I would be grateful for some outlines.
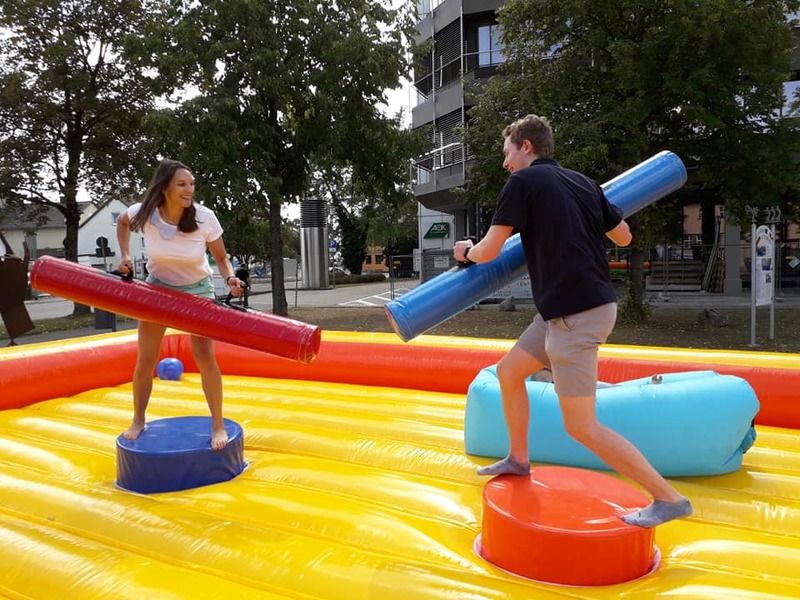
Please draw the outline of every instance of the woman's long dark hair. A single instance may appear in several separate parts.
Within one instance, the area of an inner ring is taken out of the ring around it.
[[[169,185],[177,170],[182,169],[192,172],[189,168],[180,162],[172,159],[163,159],[155,172],[141,201],[142,206],[138,213],[131,219],[130,225],[131,231],[141,231],[145,224],[149,222],[154,211],[165,202],[164,191]],[[196,209],[193,201],[190,206],[185,208],[177,226],[178,230],[184,233],[188,233],[198,230],[198,225],[196,219]]]

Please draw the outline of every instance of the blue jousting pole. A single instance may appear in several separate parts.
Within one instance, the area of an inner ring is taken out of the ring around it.
[[[510,237],[505,243],[498,257],[490,262],[476,264],[467,268],[452,270],[441,274],[387,304],[386,313],[395,331],[403,341],[408,341],[452,317],[527,274],[525,259],[519,234]],[[631,215],[683,186],[687,177],[685,167],[679,157],[670,151],[663,151],[604,184],[602,188],[609,201],[621,209],[625,218]]]

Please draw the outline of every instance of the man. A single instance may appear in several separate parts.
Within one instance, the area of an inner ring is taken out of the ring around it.
[[[241,297],[244,307],[249,307],[249,298],[250,278],[249,269],[246,264],[242,264],[235,270],[235,275],[243,285],[241,285],[242,290]],[[229,303],[233,297],[233,293],[232,292],[227,295],[226,300]]]
[[[616,294],[609,276],[604,235],[620,246],[627,246],[633,237],[619,210],[609,203],[598,184],[582,174],[563,168],[553,159],[554,145],[552,130],[546,118],[529,115],[504,128],[504,168],[511,173],[499,197],[491,227],[481,242],[461,241],[454,244],[454,259],[464,262],[489,262],[498,256],[507,237],[519,230],[538,314],[507,355],[496,365],[510,442],[509,455],[501,461],[478,470],[478,475],[527,475],[530,471],[528,444],[529,402],[524,381],[542,368],[551,369],[566,431],[612,468],[641,485],[655,498],[651,505],[622,519],[627,523],[649,528],[692,513],[689,501],[678,493],[647,461],[633,444],[598,421],[595,414],[598,346],[606,341],[616,321]]]

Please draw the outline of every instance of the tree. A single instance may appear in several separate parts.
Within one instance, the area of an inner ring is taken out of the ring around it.
[[[383,246],[387,257],[399,254],[411,254],[418,244],[418,204],[410,194],[405,201],[393,204],[377,202],[366,211],[369,223],[369,228],[367,236],[367,243],[376,246]]]
[[[269,260],[270,252],[269,224],[265,214],[261,213],[253,213],[239,205],[234,205],[227,211],[220,212],[219,219],[225,231],[225,241],[226,249],[230,255],[249,265],[259,262],[265,262]]]
[[[365,255],[367,238],[370,227],[370,216],[373,208],[369,201],[357,195],[356,187],[351,170],[316,169],[311,176],[308,193],[314,198],[324,198],[326,204],[332,211],[331,218],[331,236],[340,240],[339,247],[344,267],[352,274],[360,275]]]
[[[412,6],[392,10],[382,2],[363,0],[339,0],[332,2],[297,0],[291,3],[255,2],[248,0],[211,0],[204,2],[176,2],[176,13],[166,27],[152,28],[141,41],[132,40],[129,49],[158,71],[165,92],[188,88],[196,90],[196,95],[150,117],[151,131],[161,137],[163,150],[190,163],[206,179],[207,189],[198,188],[199,196],[217,207],[240,203],[267,211],[272,249],[282,248],[281,207],[302,197],[314,167],[351,169],[360,189],[374,191],[376,196],[402,195],[407,183],[407,163],[417,150],[409,145],[410,135],[399,128],[399,118],[385,117],[378,108],[386,89],[398,88],[400,77],[408,71],[405,43],[413,28]],[[271,252],[273,311],[284,316],[287,312],[281,255]]]
[[[418,226],[417,219],[417,203],[410,193],[392,195],[388,198],[367,196],[365,189],[354,181],[352,171],[347,169],[321,171],[317,170],[312,177],[310,191],[311,196],[324,198],[333,211],[332,232],[341,240],[340,249],[345,267],[352,273],[359,274],[364,260],[367,245],[382,246],[387,257],[398,254],[411,254],[417,243]]]
[[[531,112],[550,116],[556,135],[556,155],[562,164],[586,172],[600,181],[607,180],[666,148],[681,156],[696,183],[715,190],[725,202],[726,218],[742,218],[745,204],[770,205],[797,191],[798,128],[793,119],[780,119],[777,111],[783,104],[782,83],[790,78],[793,35],[785,13],[798,10],[799,2],[771,0],[642,2],[631,0],[510,0],[500,11],[506,60],[501,75],[490,81],[473,112],[467,139],[476,158],[466,192],[468,198],[495,197],[502,178],[499,134],[505,123]],[[637,239],[645,239],[665,221],[656,208],[644,210],[630,221]],[[637,270],[632,278],[630,305],[634,318],[643,318],[643,273]],[[641,263],[641,245],[634,246],[634,267]],[[490,187],[495,194],[483,195]]]
[[[64,216],[66,224],[64,250],[67,260],[77,261],[78,230],[80,217],[78,193],[82,187],[104,198],[112,193],[122,195],[135,189],[137,166],[141,159],[141,120],[154,107],[148,80],[136,66],[126,61],[119,51],[122,38],[140,29],[145,19],[142,3],[135,0],[111,3],[95,0],[74,0],[55,2],[44,0],[7,0],[0,6],[0,99],[0,193],[10,206],[34,212],[46,205],[57,208]],[[76,313],[86,312],[89,308],[76,305]]]
[[[290,220],[288,218],[284,223],[282,235],[283,241],[283,245],[282,256],[286,258],[300,259],[301,253],[300,225],[300,219],[294,219]]]
[[[360,275],[365,255],[368,226],[366,219],[356,211],[350,209],[342,202],[336,201],[333,205],[341,238],[341,250],[343,265],[351,274]]]

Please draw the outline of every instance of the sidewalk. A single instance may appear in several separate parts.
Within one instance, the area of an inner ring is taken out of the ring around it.
[[[696,308],[700,310],[707,308],[721,309],[730,308],[751,308],[752,300],[749,291],[738,295],[730,295],[709,293],[702,291],[673,291],[661,292],[647,291],[648,302],[655,308],[659,307],[670,308]],[[775,309],[800,308],[800,288],[790,288],[775,294]],[[768,310],[768,306],[758,307],[758,310]]]
[[[290,311],[296,306],[321,308],[334,307],[341,307],[359,296],[367,296],[381,293],[385,296],[390,288],[389,281],[383,282],[335,287],[319,290],[309,290],[296,288],[294,279],[285,280],[285,291],[287,303]],[[26,301],[26,307],[34,323],[51,318],[67,317],[73,313],[73,303],[64,299],[43,294],[38,299]],[[16,345],[25,345],[109,333],[112,329],[100,329],[89,327],[80,329],[32,334],[15,339]],[[272,307],[271,283],[265,279],[252,280],[252,285],[249,301],[250,308],[271,313]],[[136,330],[137,320],[117,318],[116,331]],[[418,280],[413,280],[413,285],[408,284],[403,293],[418,284]],[[4,347],[8,344],[7,340],[0,340],[0,347]]]

